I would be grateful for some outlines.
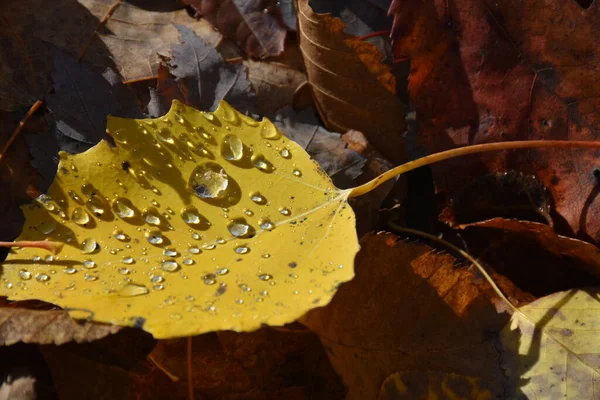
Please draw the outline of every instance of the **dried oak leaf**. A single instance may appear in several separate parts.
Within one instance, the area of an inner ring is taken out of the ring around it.
[[[177,25],[180,43],[172,46],[172,55],[166,66],[162,66],[159,71],[157,89],[150,92],[151,100],[147,107],[151,116],[157,116],[165,114],[170,108],[173,100],[177,100],[194,107],[205,110],[215,110],[220,100],[225,100],[241,112],[257,114],[256,97],[249,79],[246,67],[242,64],[227,63],[213,46],[209,44],[187,27]]]
[[[278,18],[275,0],[259,0],[255,1],[243,0],[182,0],[184,4],[191,5],[196,11],[197,16],[206,18],[212,24],[226,37],[233,39],[245,52],[251,56],[263,59],[281,54],[284,49],[286,30]]]
[[[600,249],[589,243],[559,235],[550,226],[535,222],[496,218],[491,220],[463,225],[460,235],[471,253],[487,264],[492,266],[497,272],[510,277],[515,284],[537,296],[541,296],[570,288],[600,284]]]
[[[369,234],[361,239],[361,249],[356,259],[356,278],[342,286],[329,305],[309,312],[302,321],[321,338],[333,366],[349,389],[349,399],[369,399],[376,398],[385,379],[396,371],[422,371],[451,372],[484,380],[490,383],[490,390],[494,395],[502,393],[503,376],[498,361],[494,331],[499,331],[509,319],[505,304],[498,299],[487,283],[467,268],[457,268],[453,257],[435,252],[428,246],[400,241],[392,234]],[[532,296],[524,294],[500,276],[494,277],[514,304],[531,300]]]
[[[326,127],[334,131],[343,132],[353,129],[361,131],[378,151],[391,161],[397,163],[401,162],[404,156],[402,135],[405,129],[404,108],[400,100],[395,96],[396,84],[389,67],[381,62],[382,55],[376,47],[344,32],[344,25],[342,21],[325,14],[317,14],[311,8],[308,0],[298,0],[298,6],[300,47],[302,51],[308,78],[319,111]]]
[[[42,311],[12,307],[0,307],[0,345],[8,346],[18,342],[44,344],[62,344],[72,341],[80,343],[96,340],[120,331],[122,327],[88,322],[80,323],[70,318],[68,311],[58,310],[48,310]]]
[[[393,34],[397,59],[410,58],[412,68],[409,84],[409,94],[416,111],[420,139],[431,153],[468,144],[514,140],[547,139],[582,140],[598,140],[600,129],[600,49],[592,38],[600,21],[600,4],[596,1],[585,10],[575,1],[549,3],[541,0],[526,2],[507,0],[488,2],[455,1],[450,8],[445,3],[395,0],[389,10],[396,15]],[[465,177],[477,176],[490,171],[503,171],[514,169],[539,177],[550,192],[555,203],[557,227],[561,233],[593,240],[600,239],[600,200],[597,195],[596,161],[600,152],[595,150],[530,150],[472,156],[433,167],[435,182],[439,190],[452,194],[465,183]]]

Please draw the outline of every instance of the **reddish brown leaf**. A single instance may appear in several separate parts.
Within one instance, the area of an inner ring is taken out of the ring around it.
[[[275,56],[283,52],[286,30],[278,18],[274,0],[245,1],[241,0],[183,0],[184,4],[190,5],[196,10],[197,16],[205,17],[210,22],[226,37],[233,39],[248,54],[253,57],[264,58]]]
[[[393,162],[398,163],[404,159],[402,135],[405,129],[405,118],[401,101],[395,95],[395,79],[388,66],[381,62],[382,55],[376,47],[344,32],[344,25],[341,20],[324,14],[317,14],[311,8],[308,0],[298,1],[299,39],[309,82],[313,90],[314,98],[326,127],[337,132],[344,132],[353,129],[363,132],[369,141],[380,153]]]
[[[499,331],[509,318],[505,304],[498,299],[487,283],[467,268],[458,268],[450,255],[437,253],[427,246],[403,241],[390,234],[369,234],[361,240],[362,248],[356,259],[356,278],[341,287],[329,305],[309,312],[303,322],[319,335],[334,367],[349,389],[349,399],[375,399],[382,384],[391,373],[404,370],[452,372],[493,382],[492,393],[501,394],[503,377],[499,366],[492,332]],[[508,280],[496,274],[494,278],[513,303],[520,305],[534,298],[516,289]]]
[[[600,130],[600,50],[593,38],[600,19],[600,5],[596,2],[584,11],[576,1],[547,2],[539,0],[524,2],[511,0],[471,2],[463,0],[448,2],[394,0],[390,11],[396,14],[394,34],[397,59],[410,58],[412,68],[409,87],[410,97],[416,109],[421,141],[431,153],[461,145],[508,140],[541,139],[598,140]],[[520,170],[528,174],[536,174],[549,189],[555,204],[561,232],[595,240],[600,239],[600,200],[597,195],[596,161],[600,152],[591,150],[536,150],[468,157],[433,167],[437,189],[452,192],[463,185],[466,177],[476,176],[488,171]]]

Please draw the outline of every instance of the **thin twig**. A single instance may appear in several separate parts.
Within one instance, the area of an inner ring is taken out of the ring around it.
[[[27,113],[24,117],[19,123],[0,152],[0,161],[1,161],[11,145],[22,130],[24,126],[35,112],[43,105],[43,100],[37,100],[31,107]]]

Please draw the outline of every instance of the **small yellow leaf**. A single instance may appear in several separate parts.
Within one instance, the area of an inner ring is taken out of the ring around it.
[[[586,290],[577,289],[553,294],[542,298],[519,309],[523,314],[515,313],[510,322],[501,333],[503,367],[509,380],[508,394],[516,398],[539,399],[598,399],[597,385],[600,379],[600,310],[598,288]]]
[[[35,248],[20,248],[11,253],[0,269],[3,283],[0,293],[12,300],[39,299],[65,307],[73,317],[142,328],[158,338],[192,335],[218,330],[252,331],[262,324],[279,325],[296,320],[309,309],[327,304],[339,286],[353,277],[353,259],[359,247],[356,235],[354,214],[347,202],[349,191],[336,189],[328,177],[300,146],[281,135],[269,120],[257,121],[237,112],[224,101],[214,113],[200,112],[175,101],[168,114],[158,119],[134,120],[109,118],[108,131],[118,145],[113,149],[104,141],[81,155],[61,153],[58,173],[48,192],[35,203],[24,207],[26,222],[19,240],[49,240],[66,244],[60,255],[50,256]]]

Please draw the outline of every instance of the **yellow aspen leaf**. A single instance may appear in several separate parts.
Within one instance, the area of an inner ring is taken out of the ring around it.
[[[261,324],[280,325],[296,320],[309,309],[327,304],[339,286],[353,277],[353,261],[358,248],[354,213],[346,201],[351,191],[335,189],[329,178],[301,147],[281,134],[269,120],[255,121],[222,102],[214,113],[201,112],[175,101],[169,112],[161,118],[137,120],[109,117],[108,131],[117,145],[113,148],[104,140],[88,151],[75,155],[61,153],[57,176],[48,191],[33,204],[23,207],[26,221],[19,241],[48,240],[64,244],[62,251],[55,255],[36,248],[24,247],[13,250],[2,266],[0,294],[12,300],[38,299],[63,307],[75,318],[143,328],[158,338],[194,335],[217,330],[249,331],[258,328]]]

